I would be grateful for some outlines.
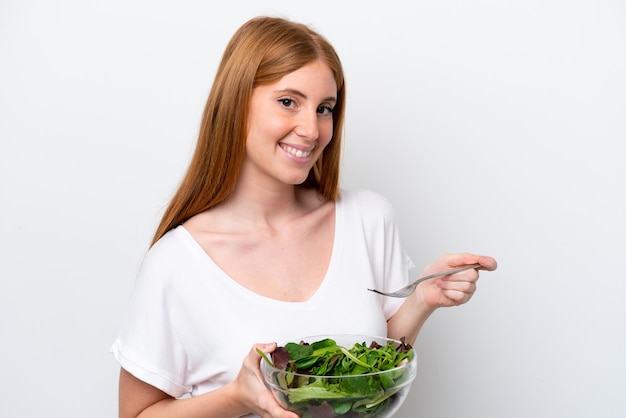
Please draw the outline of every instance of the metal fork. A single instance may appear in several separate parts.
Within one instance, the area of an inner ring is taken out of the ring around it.
[[[402,298],[407,297],[412,294],[415,290],[418,284],[426,280],[438,277],[452,274],[460,272],[465,270],[474,269],[480,267],[480,264],[470,264],[462,267],[451,269],[422,277],[417,279],[410,284],[401,288],[396,291],[392,292],[383,292],[378,290],[372,289],[367,289],[367,290],[386,296]]]

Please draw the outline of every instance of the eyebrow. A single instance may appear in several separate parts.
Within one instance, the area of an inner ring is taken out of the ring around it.
[[[287,89],[278,90],[277,93],[286,93],[301,97],[301,98],[306,99],[307,99],[307,95],[302,92],[296,89],[286,88]],[[336,103],[337,101],[336,97],[332,96],[328,96],[321,101],[324,102],[329,102]]]

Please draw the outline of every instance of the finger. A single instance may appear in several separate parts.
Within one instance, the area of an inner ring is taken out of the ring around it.
[[[467,265],[475,264],[479,264],[478,260],[479,256],[468,252],[463,252],[461,253],[451,253],[443,255],[440,259],[442,260],[447,267],[461,267]]]
[[[446,276],[442,276],[436,284],[441,285],[447,282],[470,282],[474,283],[478,280],[479,276],[479,272],[475,269],[466,270]]]
[[[448,254],[442,256],[438,261],[448,267],[460,267],[465,265],[480,264],[479,269],[487,270],[491,271],[497,269],[497,262],[493,257],[475,254],[467,252],[462,253]]]
[[[262,343],[260,344],[254,344],[248,354],[244,359],[244,366],[246,366],[251,370],[253,370],[255,375],[259,378],[261,378],[260,371],[260,362],[262,357],[262,353],[266,354],[270,353],[276,349],[276,343]]]
[[[442,280],[438,283],[438,287],[445,291],[455,291],[464,293],[471,294],[475,292],[477,287],[475,280],[464,280],[460,281],[452,280]]]
[[[455,305],[457,306],[465,303],[470,300],[474,293],[473,291],[467,292],[456,290],[443,289],[442,293],[449,302],[446,304],[451,305]]]
[[[255,353],[258,357],[259,356],[261,355],[258,353],[258,349],[264,353],[270,353],[274,351],[276,349],[277,345],[276,343],[256,343],[258,344],[254,344],[251,351]]]
[[[259,407],[261,410],[263,416],[275,418],[298,418],[298,415],[281,407],[274,397],[272,393],[268,391],[268,392],[259,398]]]
[[[497,269],[497,262],[494,257],[486,256],[479,256],[477,257],[477,261],[481,266],[480,270],[481,269],[489,271],[493,271]]]

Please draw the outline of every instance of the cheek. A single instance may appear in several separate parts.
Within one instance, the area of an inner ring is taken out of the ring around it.
[[[284,120],[271,112],[264,111],[264,109],[258,106],[249,113],[248,128],[248,135],[258,139],[263,138],[269,140],[274,140],[282,136],[288,128]]]
[[[268,116],[268,117],[260,121],[257,127],[257,132],[262,132],[264,137],[271,140],[278,140],[282,138],[288,134],[292,129],[292,125],[289,124],[288,121],[282,118],[274,116]]]
[[[324,147],[330,143],[334,131],[333,129],[333,125],[332,120],[330,123],[326,123],[321,125],[319,128],[320,137],[319,140],[320,144]]]

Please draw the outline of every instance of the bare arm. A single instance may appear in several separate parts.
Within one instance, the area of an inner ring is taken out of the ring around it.
[[[255,345],[244,360],[243,365],[236,379],[222,388],[195,397],[180,399],[176,399],[155,387],[137,378],[125,370],[121,368],[119,384],[119,418],[234,418],[253,413],[269,418],[297,418],[296,414],[282,409],[276,402],[272,395],[264,386],[260,372],[259,365],[260,357],[256,351],[256,346],[264,350],[274,351],[275,344],[269,345]]]
[[[247,413],[233,401],[234,397],[228,394],[229,388],[228,386],[197,397],[182,399],[175,399],[164,392],[140,380],[121,368],[119,384],[119,418],[175,417],[218,417],[223,418],[238,417]]]
[[[414,343],[424,323],[435,310],[440,307],[458,306],[470,300],[476,290],[476,285],[479,275],[478,270],[468,270],[462,272],[426,281],[417,286],[415,293],[408,297],[397,312],[388,322],[388,337],[398,339],[404,336],[407,342]],[[444,255],[425,268],[424,274],[429,274],[465,265],[479,263],[482,270],[494,270],[498,267],[496,260],[491,257],[465,253]]]

